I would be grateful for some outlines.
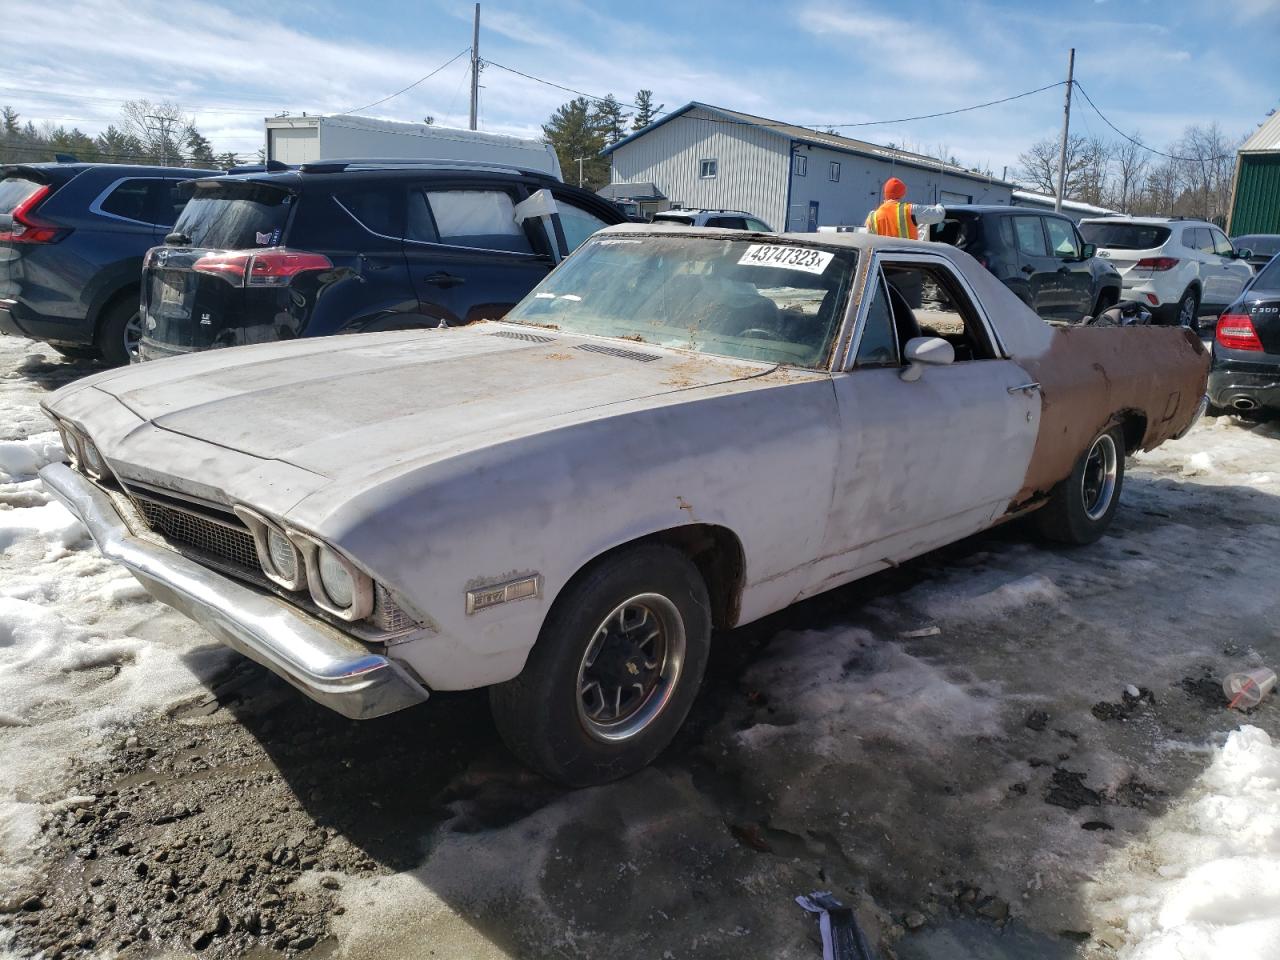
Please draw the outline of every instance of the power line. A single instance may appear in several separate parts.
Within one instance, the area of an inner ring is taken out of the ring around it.
[[[410,90],[443,70],[464,55],[470,53],[472,47],[467,47],[434,70],[398,91],[366,105],[341,112],[339,115],[346,115],[353,114],[388,101]]]
[[[891,119],[835,123],[828,123],[823,126],[834,128],[847,128],[895,124],[942,117],[968,112],[1017,100],[1065,85],[1065,79],[1013,95],[973,105],[935,113]],[[598,102],[606,102],[606,98],[601,97],[543,79],[487,59],[485,63],[533,81]],[[760,123],[753,121],[696,117],[687,119],[703,122],[760,127],[784,128],[805,125],[779,122]],[[621,106],[640,109],[639,105],[623,102]],[[666,111],[655,116],[668,116],[676,111]]]
[[[1111,130],[1124,139],[1142,149],[1167,159],[1183,162],[1194,162],[1201,163],[1232,159],[1236,155],[1233,153],[1210,157],[1187,157],[1174,155],[1158,150],[1123,132],[1103,114],[1089,96],[1079,81],[1074,81],[1074,85],[1084,97],[1094,111]]]

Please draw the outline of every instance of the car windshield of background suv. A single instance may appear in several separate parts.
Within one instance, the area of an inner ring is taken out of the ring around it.
[[[589,241],[506,315],[505,321],[539,325],[571,333],[615,337],[722,356],[814,367],[825,366],[855,271],[857,250],[802,244],[762,244],[744,240],[680,236],[602,236]]]

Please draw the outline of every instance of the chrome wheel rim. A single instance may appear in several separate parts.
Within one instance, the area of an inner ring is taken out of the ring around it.
[[[1081,492],[1085,513],[1090,520],[1099,520],[1108,510],[1115,494],[1118,462],[1117,449],[1111,434],[1103,434],[1094,442],[1087,455],[1082,479]]]
[[[135,354],[142,335],[142,322],[141,313],[137,312],[126,322],[124,330],[124,346],[126,354],[131,357]]]
[[[580,663],[577,679],[577,706],[579,719],[587,733],[599,741],[618,742],[638,735],[660,715],[674,693],[682,672],[686,642],[684,623],[675,605],[663,595],[649,593],[635,596],[616,606],[598,625]]]

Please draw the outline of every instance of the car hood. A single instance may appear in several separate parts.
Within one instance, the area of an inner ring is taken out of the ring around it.
[[[464,328],[336,337],[218,351],[131,367],[92,379],[89,385],[116,398],[138,417],[162,429],[262,459],[281,461],[334,480],[447,456],[601,414],[602,409],[634,401],[659,401],[669,394],[769,373],[772,365],[693,355],[643,344],[572,336],[496,322]]]

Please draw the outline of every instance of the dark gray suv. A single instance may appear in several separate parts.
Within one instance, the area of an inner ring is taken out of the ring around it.
[[[55,350],[70,355],[95,354],[111,365],[126,364],[140,331],[139,314],[140,281],[143,256],[149,248],[163,241],[185,203],[176,192],[181,181],[217,175],[219,171],[179,168],[71,162],[0,166],[0,332],[48,342]]]
[[[931,240],[949,243],[966,251],[997,277],[1044,319],[1078,323],[1087,315],[1096,315],[1119,301],[1123,279],[1113,266],[1095,256],[1096,248],[1082,239],[1072,220],[1064,215],[1025,207],[986,205],[946,205],[946,220],[929,228]]]

